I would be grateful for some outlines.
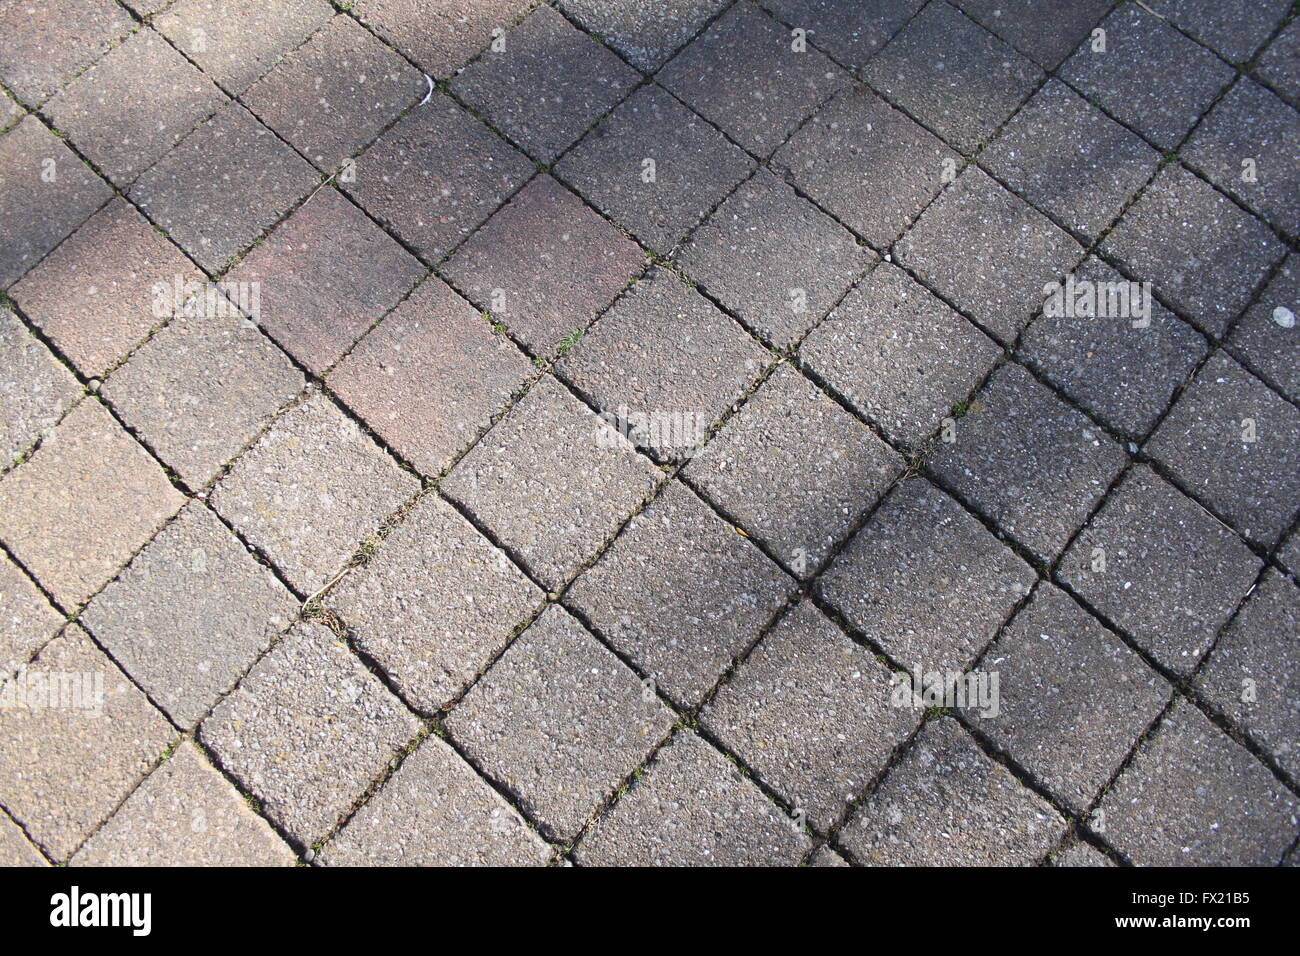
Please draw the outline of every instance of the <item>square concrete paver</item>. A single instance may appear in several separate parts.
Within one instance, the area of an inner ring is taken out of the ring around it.
[[[523,818],[465,763],[445,742],[430,737],[406,761],[324,849],[320,865],[357,866],[545,866],[551,855],[550,847],[530,828]]]
[[[417,479],[405,472],[325,395],[315,391],[307,400],[284,413],[218,484],[211,495],[212,506],[258,548],[265,552],[300,594],[310,594],[325,584],[378,526],[420,487]]]
[[[1294,105],[1300,103],[1300,19],[1293,19],[1259,57],[1255,67],[1255,75],[1267,83]]]
[[[1278,563],[1295,577],[1300,577],[1300,531],[1296,531],[1278,548],[1275,557]]]
[[[1151,0],[1150,8],[1213,49],[1230,62],[1241,64],[1246,62],[1265,40],[1269,38],[1290,8],[1286,0]]]
[[[1235,534],[1145,466],[1136,466],[1062,557],[1057,576],[1087,603],[1123,629],[1161,665],[1181,676],[1191,673],[1254,580],[1262,564]]]
[[[19,121],[26,113],[23,107],[6,93],[0,91],[0,132],[4,131]]]
[[[653,16],[647,16],[635,0],[561,0],[559,7],[588,31],[616,50],[636,68],[646,71],[656,70],[721,10],[727,6],[727,0],[665,0],[657,4]]]
[[[548,837],[563,843],[572,842],[593,814],[669,732],[674,716],[618,659],[560,607],[552,607],[524,632],[462,701],[445,723],[452,738],[489,777],[498,781],[541,826]]]
[[[200,739],[218,761],[260,804],[265,813],[301,846],[310,846],[325,837],[396,756],[403,752],[419,729],[419,723],[334,634],[317,622],[305,621],[286,634],[199,727]]]
[[[414,61],[435,79],[443,79],[454,74],[489,45],[495,30],[505,31],[532,6],[534,0],[444,0],[432,5],[423,0],[358,0],[351,10],[364,23]]]
[[[984,26],[1028,56],[1045,69],[1053,70],[1087,37],[1111,6],[1109,0],[993,0],[955,0],[956,4]]]
[[[429,713],[449,706],[506,646],[515,630],[545,598],[541,591],[446,502],[434,495],[427,495],[403,519],[364,566],[350,573],[325,599],[341,615],[362,651],[381,665],[395,688],[413,705]]]
[[[73,866],[293,866],[296,860],[292,851],[272,829],[250,809],[243,798],[190,741],[183,741],[177,751],[145,780],[108,822],[88,840],[71,861]]]
[[[689,731],[682,731],[661,751],[642,777],[576,849],[577,860],[587,866],[795,866],[811,847],[811,839],[725,757]]]
[[[841,0],[765,0],[763,6],[792,28],[805,29],[811,43],[826,51],[840,63],[853,70],[859,69],[925,4],[925,0],[877,0],[871,3],[846,3]]]
[[[1300,329],[1295,321],[1300,309],[1300,259],[1293,253],[1280,267],[1260,296],[1235,327],[1228,342],[1229,350],[1254,373],[1295,402],[1300,402]]]
[[[682,707],[695,707],[731,664],[754,640],[794,588],[794,581],[733,528],[722,521],[686,487],[675,482],[633,520],[607,553],[573,585],[565,599],[661,690]]]
[[[296,600],[220,521],[200,502],[193,502],[148,545],[129,567],[90,603],[80,620],[162,709],[182,728],[191,728],[289,624],[298,608]]]
[[[1116,865],[1106,856],[1088,844],[1081,842],[1076,842],[1065,850],[1055,855],[1050,861],[1050,865],[1058,867],[1110,867]]]
[[[806,811],[809,822],[823,832],[833,825],[885,767],[892,750],[909,736],[921,720],[921,711],[891,706],[891,672],[868,652],[851,641],[806,600],[781,619],[703,712],[701,720],[706,730],[736,754],[793,807]]]
[[[955,502],[924,479],[914,478],[899,484],[823,576],[820,586],[824,598],[873,644],[884,649],[899,666],[925,670],[964,670],[993,638],[1018,603],[1026,597],[1035,578],[1032,570]]]
[[[83,389],[72,374],[23,324],[11,311],[0,306],[0,406],[4,407],[0,419],[0,468],[7,467],[52,429],[61,417],[83,393]]]
[[[72,610],[101,588],[184,502],[184,497],[169,483],[162,469],[95,398],[86,398],[69,413],[29,460],[0,479],[0,539],[65,609]]]
[[[38,849],[30,843],[20,827],[6,815],[0,812],[0,866],[8,867],[43,867],[49,865]]]
[[[1066,823],[1047,801],[1019,783],[1008,771],[985,755],[956,720],[945,718],[927,724],[902,759],[840,833],[840,840],[858,862],[869,865],[988,866],[1032,865],[1044,858],[1064,834]]]
[[[5,37],[4,49],[0,51],[0,79],[26,101],[35,105],[47,98],[81,70],[98,58],[133,28],[134,23],[128,12],[112,0],[65,0],[59,3],[30,3],[11,2],[0,5],[0,35]]]
[[[6,557],[0,554],[0,680],[7,678],[11,672],[24,664],[33,653],[50,640],[64,624],[64,617],[57,612],[26,574]]]
[[[687,467],[684,474],[726,513],[766,544],[785,566],[802,578],[815,573],[832,549],[845,538],[859,517],[878,500],[905,465],[902,458],[857,420],[787,364],[782,364],[740,411]]]

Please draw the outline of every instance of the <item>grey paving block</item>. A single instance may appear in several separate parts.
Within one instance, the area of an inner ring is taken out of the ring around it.
[[[1294,104],[1300,101],[1300,19],[1293,19],[1259,57],[1256,63],[1255,75],[1266,82]]]
[[[320,858],[322,865],[357,866],[503,866],[546,865],[552,850],[509,805],[445,743],[433,736],[422,743],[375,796],[370,799],[324,849]]]
[[[1276,554],[1276,559],[1280,565],[1295,577],[1300,577],[1300,531],[1292,533],[1290,537],[1280,546]]]
[[[1061,280],[1083,259],[1083,249],[1072,237],[977,168],[970,167],[930,206],[897,246],[897,257],[946,298],[965,310],[1004,343],[1011,343],[1042,304],[1044,285]]]
[[[830,828],[883,770],[894,748],[905,740],[921,721],[921,711],[891,706],[891,672],[864,649],[852,642],[807,600],[782,618],[703,712],[700,720],[710,735],[743,760],[763,782],[777,790],[790,806],[804,810],[811,825],[823,831]]]
[[[9,309],[0,307],[0,405],[4,410],[0,420],[0,466],[8,466],[50,430],[84,391],[72,374],[23,324]]]
[[[1031,58],[1046,70],[1053,70],[1083,41],[1111,7],[1109,0],[979,0],[955,0],[958,6],[987,28]]]
[[[1173,150],[1234,76],[1234,70],[1208,50],[1182,34],[1162,18],[1134,3],[1119,6],[1100,24],[1105,33],[1105,50],[1093,48],[1100,45],[1086,41],[1061,67],[1058,76],[1163,150]]]
[[[905,467],[903,459],[873,433],[791,367],[783,363],[684,471],[685,476],[728,514],[761,541],[801,578],[814,574],[863,513],[875,503]]]
[[[1037,66],[947,3],[935,2],[923,9],[863,68],[863,77],[871,86],[963,152],[974,152],[1029,96],[1044,76]]]
[[[659,754],[641,778],[576,849],[578,862],[592,866],[796,866],[812,843],[807,835],[721,754],[689,731],[681,731]]]
[[[1033,571],[947,495],[919,477],[901,483],[880,506],[869,522],[832,564],[819,585],[826,600],[873,644],[884,649],[900,666],[942,671],[963,669],[977,657],[1028,592],[1034,580]]]
[[[1220,338],[1233,320],[1243,311],[1276,262],[1285,254],[1285,248],[1265,225],[1188,170],[1175,163],[1163,170],[1102,243],[1101,252],[1116,259],[1139,279],[1153,281],[1156,293],[1206,332]]]
[[[75,624],[48,645],[22,674],[1,687],[8,705],[0,708],[0,801],[27,833],[55,862],[65,862],[77,847],[116,808],[160,756],[175,733],[167,721]]]
[[[435,495],[427,495],[408,513],[364,566],[352,571],[325,599],[339,612],[360,648],[381,666],[393,685],[412,704],[429,713],[447,707],[505,647],[515,630],[545,598],[541,591],[449,505]]]
[[[297,862],[292,851],[261,817],[252,811],[241,796],[189,740],[185,742],[135,790],[109,821],[87,841],[70,862],[75,866],[293,866]]]
[[[1093,240],[1116,219],[1126,204],[1155,172],[1161,155],[1137,136],[1113,120],[1054,78],[1042,87],[980,156],[980,163],[1039,208]]]
[[[1272,866],[1278,863],[1297,835],[1297,800],[1266,768],[1213,724],[1196,708],[1181,698],[1109,791],[1099,808],[1105,840],[1138,865],[1188,866],[1209,865]]]
[[[170,153],[134,182],[129,195],[152,221],[164,228],[193,259],[210,272],[220,271],[316,184],[318,173],[238,104],[232,103],[183,139]]]
[[[706,291],[779,348],[790,348],[831,309],[875,257],[856,243],[852,234],[766,170],[760,170],[756,176],[738,188],[696,231],[677,257],[681,269]]]
[[[798,49],[790,30],[747,0],[742,0],[727,11],[657,74],[656,80],[755,155],[770,155],[820,104],[851,83],[851,76],[811,46]]]
[[[1090,257],[1074,273],[1076,298],[1067,301],[1068,282],[1061,287],[1060,309],[1053,300],[1053,314],[1040,316],[1023,333],[1017,356],[1085,409],[1124,436],[1137,440],[1145,437],[1170,405],[1175,390],[1186,382],[1207,349],[1203,336],[1151,298],[1149,316],[1143,316],[1143,308],[1123,307],[1125,284],[1132,304],[1142,292],[1101,261]],[[1121,296],[1112,307],[1112,292]]]
[[[350,195],[423,258],[437,261],[484,221],[533,172],[533,165],[494,133],[448,99],[439,95],[410,113],[385,133],[356,161],[354,182],[340,184]]]
[[[181,728],[195,725],[224,692],[230,689],[279,633],[289,626],[299,603],[245,547],[200,501],[189,504],[87,608],[80,619],[115,659]]]
[[[610,537],[659,484],[661,476],[651,463],[625,444],[604,440],[609,432],[605,423],[555,381],[545,376],[458,465],[439,487],[465,506],[549,588],[555,589],[569,579]]]
[[[572,586],[565,599],[664,693],[685,708],[698,704],[734,660],[751,644],[794,588],[794,581],[732,527],[723,522],[687,488],[675,482],[632,521],[603,557]]]
[[[1043,858],[1065,833],[1066,823],[1045,800],[1019,783],[1007,770],[986,756],[956,721],[946,718],[927,723],[902,759],[841,832],[840,840],[858,862],[870,865],[989,866],[1032,865]]]
[[[655,71],[726,5],[726,0],[667,0],[658,3],[652,17],[634,0],[561,0],[559,8],[588,31],[616,50],[635,67],[644,71]]]
[[[0,219],[7,225],[0,239],[0,288],[9,287],[111,197],[110,188],[33,115],[28,115],[0,138]]]
[[[1262,564],[1235,534],[1143,465],[1133,468],[1061,559],[1056,577],[1127,633],[1155,660],[1178,675],[1190,674],[1255,578]]]
[[[1232,63],[1245,63],[1272,34],[1290,8],[1287,0],[1154,0],[1149,5],[1153,11],[1166,17],[1174,24],[1214,49]]]
[[[557,175],[576,189],[602,212],[630,230],[640,241],[667,255],[697,223],[755,167],[752,159],[724,136],[653,83],[634,93],[589,133],[556,167]]]
[[[417,479],[405,472],[325,396],[318,392],[281,415],[215,488],[210,497],[213,507],[254,545],[266,553],[300,594],[311,594],[324,585],[380,523],[420,488]]]
[[[1291,526],[1300,510],[1300,411],[1219,351],[1209,360],[1157,430],[1144,450],[1169,468],[1191,493],[1198,496],[1246,537],[1266,549],[1271,549]]]
[[[674,717],[631,671],[559,606],[549,609],[517,639],[450,715],[445,724],[452,738],[476,765],[504,786],[550,838],[571,843],[587,821],[668,733]]]
[[[1056,557],[1100,501],[1128,460],[1125,451],[1084,415],[1068,405],[1018,365],[1009,364],[996,371],[955,426],[955,442],[942,445],[930,465],[931,473],[1046,565]]]
[[[265,813],[299,844],[309,846],[324,838],[395,757],[401,753],[420,729],[419,723],[334,634],[317,622],[303,621],[285,635],[199,727],[200,741],[214,753],[216,759],[260,804]]]
[[[1228,342],[1229,350],[1253,372],[1276,388],[1293,401],[1300,401],[1300,330],[1296,323],[1296,316],[1300,311],[1300,260],[1293,254],[1287,258],[1256,301],[1234,328]]]
[[[64,617],[56,611],[27,575],[6,557],[0,556],[0,679],[4,678],[27,661],[32,654],[51,639],[64,623]]]
[[[518,394],[535,371],[511,341],[494,332],[483,317],[439,279],[431,276],[363,339],[329,376],[330,387],[394,450],[424,474],[437,476],[484,432],[514,394]]]
[[[0,32],[6,39],[0,58],[0,79],[26,101],[36,104],[50,96],[77,73],[98,58],[133,28],[134,22],[127,11],[111,0],[68,0],[58,4],[30,4],[8,3],[0,7]]]
[[[843,857],[827,846],[823,846],[815,852],[806,865],[813,867],[850,867]]]
[[[27,839],[24,833],[7,815],[0,813],[0,866],[9,867],[43,867],[49,865],[43,856]]]
[[[1051,861],[1051,865],[1059,867],[1109,867],[1115,865],[1109,858],[1088,844],[1081,842],[1076,842],[1062,852],[1054,856]]]
[[[27,114],[24,108],[6,93],[0,92],[0,131],[6,130]]]
[[[432,6],[423,0],[359,0],[351,10],[363,22],[417,63],[434,78],[443,79],[454,74],[489,45],[494,30],[505,30],[532,5],[533,0],[444,0]]]
[[[450,84],[457,97],[543,163],[551,163],[636,85],[641,77],[617,56],[571,24],[551,7],[543,4],[502,37],[503,49],[491,49],[461,72]]]
[[[906,446],[917,446],[935,431],[954,405],[966,399],[996,360],[1000,351],[990,339],[896,266],[883,263],[850,292],[830,316],[806,338],[799,352],[800,361],[880,427],[887,437]]]
[[[552,356],[566,339],[585,328],[644,267],[645,255],[638,246],[545,173],[532,180],[470,238],[445,265],[442,272],[495,320],[506,324],[512,334],[539,355]]]
[[[859,70],[924,4],[925,0],[880,0],[870,3],[847,3],[842,0],[765,0],[763,6],[793,28],[806,30],[810,41],[850,69]]]
[[[1173,688],[1136,654],[1059,589],[1045,583],[985,654],[978,671],[998,675],[999,696],[996,708],[970,708],[965,711],[967,719],[1067,807],[1083,815],[1137,742],[1168,702]]]

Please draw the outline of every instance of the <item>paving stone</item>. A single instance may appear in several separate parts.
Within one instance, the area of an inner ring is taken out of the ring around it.
[[[47,861],[27,839],[22,830],[6,815],[0,812],[0,866],[8,867],[43,867],[48,865]]]
[[[489,217],[533,172],[533,165],[485,126],[441,94],[419,109],[414,109],[375,142],[356,162],[355,182],[342,184],[344,189],[411,248],[427,260],[438,260]]]
[[[330,386],[390,447],[424,474],[437,476],[488,428],[513,395],[520,393],[535,370],[507,338],[493,333],[485,319],[437,277],[429,278],[392,312],[329,376]]]
[[[55,861],[64,861],[136,785],[162,753],[175,732],[148,700],[74,624],[58,639],[49,644],[23,674],[0,687],[6,706],[0,707],[0,765],[6,769],[0,777],[0,802],[38,845]]]
[[[1166,17],[1180,28],[1216,50],[1223,57],[1233,63],[1245,63],[1272,34],[1291,6],[1286,0],[1153,0],[1149,7],[1156,13]]]
[[[904,468],[903,458],[791,367],[783,363],[683,473],[713,501],[763,543],[802,579],[816,572],[836,544],[845,539],[860,515],[875,503]]]
[[[772,153],[822,103],[851,83],[851,77],[812,46],[797,52],[790,31],[747,0],[742,0],[720,17],[655,77],[661,84],[751,152],[764,157]]]
[[[126,6],[137,13],[143,18],[155,13],[167,6],[172,0],[122,0]]]
[[[806,811],[810,824],[823,831],[834,825],[847,808],[883,770],[893,749],[906,739],[920,722],[920,711],[891,706],[891,672],[864,649],[853,643],[807,600],[785,616],[763,640],[704,711],[701,720],[710,735],[745,762],[763,782],[777,790],[789,805]]]
[[[183,139],[175,149],[141,176],[131,188],[130,196],[152,220],[166,230],[185,251],[210,273],[221,271],[232,258],[244,250],[317,182],[317,172],[239,105],[232,103]]]
[[[667,734],[675,719],[654,694],[644,689],[634,674],[559,606],[550,608],[514,642],[446,720],[446,729],[471,760],[516,797],[520,806],[540,824],[548,837],[563,843],[571,842],[588,820]]]
[[[1194,706],[1180,699],[1109,791],[1102,803],[1106,840],[1137,865],[1184,865],[1275,866],[1296,838],[1297,799],[1248,752],[1207,720]]]
[[[133,560],[132,564],[91,602],[81,619],[103,646],[179,726],[191,728],[289,624],[299,605],[268,569],[258,563],[232,533],[202,504],[194,501]]]
[[[316,393],[281,416],[212,491],[211,502],[218,512],[257,547],[264,551],[300,593],[311,593],[320,588],[370,534],[418,489],[418,480],[401,470],[392,459],[321,393]]]
[[[0,5],[0,34],[6,38],[0,53],[0,79],[22,99],[35,105],[51,95],[77,73],[102,55],[117,41],[133,29],[134,23],[127,11],[111,0],[65,0],[57,4],[12,2]]]
[[[1075,273],[1075,293],[1086,298],[1067,299],[1068,283],[1062,286],[1060,304],[1069,306],[1035,320],[1024,332],[1017,355],[1078,404],[1125,436],[1137,440],[1146,436],[1169,405],[1176,389],[1186,382],[1207,349],[1203,338],[1190,326],[1151,299],[1149,317],[1142,317],[1143,308],[1130,305],[1126,314],[1120,298],[1112,308],[1110,293],[1123,294],[1125,279],[1099,260],[1090,257]],[[1129,285],[1129,295],[1140,291]]]
[[[659,755],[626,796],[603,818],[577,849],[577,861],[588,866],[794,866],[806,855],[811,840],[797,826],[725,757],[693,734],[683,730]]]
[[[1253,582],[1262,564],[1235,534],[1143,465],[1134,467],[1062,558],[1056,575],[1086,602],[1128,633],[1151,657],[1178,675],[1189,675]]]
[[[359,866],[503,866],[546,865],[552,851],[508,803],[499,796],[445,743],[433,736],[421,744],[377,794],[368,801],[323,850],[322,865]]]
[[[1051,861],[1051,865],[1058,867],[1110,867],[1116,865],[1104,855],[1089,845],[1081,842],[1076,842],[1063,852],[1056,855]]]
[[[1300,260],[1293,254],[1287,258],[1258,299],[1234,328],[1228,344],[1235,355],[1253,372],[1294,401],[1300,401],[1300,331],[1294,319],[1300,311]]]
[[[442,79],[453,75],[489,45],[493,30],[505,30],[532,5],[533,0],[442,0],[432,5],[423,0],[359,0],[351,10],[362,21],[416,62],[434,78]]]
[[[1255,68],[1255,75],[1266,82],[1294,104],[1300,101],[1300,19],[1293,19],[1266,50],[1259,56]]]
[[[924,4],[925,0],[878,0],[869,4],[846,3],[841,0],[765,0],[763,5],[780,19],[794,28],[806,29],[810,41],[850,69],[859,70]]]
[[[124,199],[115,197],[10,290],[16,302],[57,348],[86,378],[98,378],[163,322],[198,289],[205,275]]]
[[[807,337],[798,354],[803,363],[877,425],[893,441],[915,447],[933,433],[955,404],[966,398],[997,359],[1000,351],[991,340],[895,265],[882,264],[848,294],[830,316]]]
[[[1243,78],[1214,108],[1197,128],[1181,155],[1189,165],[1201,171],[1214,183],[1240,199],[1270,223],[1292,235],[1300,233],[1300,114],[1265,87]]]
[[[51,430],[64,413],[82,394],[82,388],[75,378],[9,309],[0,307],[0,405],[5,409],[0,422],[0,467],[6,467]]]
[[[956,4],[981,24],[1031,58],[1046,70],[1054,70],[1089,34],[1111,7],[1109,0],[979,0],[955,0]]]
[[[1019,866],[1036,864],[1062,838],[1066,823],[1046,801],[1023,786],[1004,768],[987,757],[955,720],[945,718],[927,723],[903,758],[840,834],[840,840],[858,862],[870,865]]]
[[[0,91],[0,131],[6,130],[27,114],[24,108],[5,92]]]
[[[679,266],[710,294],[780,348],[790,348],[831,309],[875,257],[855,242],[853,235],[766,170],[738,188],[696,231],[678,257]]]
[[[38,649],[50,640],[64,623],[62,615],[57,612],[29,578],[6,557],[0,554],[0,681],[25,662]]]
[[[980,158],[981,163],[1029,201],[1073,229],[1093,239],[1106,229],[1156,170],[1161,155],[1141,139],[1105,115],[1059,81],[1050,80],[1012,120]]]
[[[213,751],[219,764],[259,801],[264,811],[297,843],[308,847],[326,835],[353,803],[405,749],[421,725],[336,636],[317,622],[303,621],[286,634],[199,727],[202,743]]]
[[[584,28],[616,50],[635,67],[647,72],[656,70],[726,5],[726,0],[666,0],[657,4],[652,16],[648,16],[642,6],[634,0],[561,0],[559,7]]]
[[[463,518],[435,494],[424,497],[383,542],[375,556],[345,578],[326,598],[348,625],[359,647],[382,667],[394,687],[415,706],[430,713],[449,706],[505,647],[515,630],[543,600],[544,594]]]
[[[1205,48],[1182,34],[1167,22],[1135,3],[1118,6],[1100,25],[1105,32],[1105,51],[1095,50],[1093,42],[1085,42],[1061,67],[1058,76],[1163,150],[1173,150],[1234,76],[1234,70]]]
[[[930,3],[897,34],[884,49],[866,64],[862,75],[871,86],[963,152],[971,153],[1025,101],[1043,78],[1042,72],[1030,61],[945,2]]]
[[[98,401],[90,397],[74,407],[30,459],[0,480],[0,539],[64,608],[73,609],[95,593],[184,503],[184,497],[169,484],[163,472],[143,448],[122,429]]]
[[[1171,698],[1171,687],[1134,652],[1057,588],[1045,583],[988,650],[978,671],[998,675],[998,697],[993,708],[970,707],[965,712],[969,721],[1075,813],[1084,814],[1135,744]]]
[[[630,230],[639,240],[665,254],[753,169],[753,160],[724,136],[658,86],[648,85],[632,95],[588,134],[555,168],[560,178],[574,186],[600,210]]]
[[[947,495],[919,477],[899,484],[821,579],[821,592],[872,644],[881,647],[901,666],[944,671],[965,669],[994,637],[1017,603],[1026,597],[1034,580],[1034,572]]]
[[[487,52],[457,76],[451,86],[459,98],[543,163],[551,163],[636,85],[640,77],[613,53],[570,24],[550,6],[540,6],[504,37],[504,50]]]
[[[1275,557],[1279,564],[1294,576],[1300,578],[1300,531],[1292,533],[1285,543],[1279,547]]]
[[[0,288],[10,286],[111,197],[110,188],[33,115],[28,115],[0,138],[0,220],[7,224],[0,238]]]
[[[1101,252],[1114,257],[1133,274],[1154,283],[1156,293],[1209,334],[1222,337],[1232,320],[1243,310],[1285,249],[1262,222],[1245,212],[1203,180],[1174,163],[1163,171],[1102,243]]]
[[[566,598],[609,641],[670,698],[686,708],[698,704],[736,658],[747,649],[793,589],[795,583],[740,534],[721,520],[687,488],[675,482],[631,522],[607,553],[571,587]]]
[[[274,339],[317,376],[333,365],[346,350],[405,295],[427,270],[334,189],[322,189],[284,222],[227,275],[232,282],[258,283],[261,291],[257,320]]]
[[[375,138],[404,109],[418,104],[429,90],[422,74],[348,16],[336,17],[247,91],[241,101],[322,169],[331,170]]]
[[[843,857],[827,846],[823,846],[816,851],[806,865],[813,867],[850,867]]]
[[[228,100],[214,84],[153,30],[143,29],[130,36],[45,104],[46,113],[55,128],[68,133],[79,151],[114,182],[124,187],[164,154],[184,135],[219,109]]]
[[[660,472],[623,442],[605,440],[609,427],[550,377],[545,377],[460,461],[440,487],[467,508],[551,590],[560,587],[595,553],[659,484]],[[529,503],[521,513],[520,502]]]
[[[189,741],[182,742],[175,754],[146,779],[107,823],[87,841],[72,860],[75,866],[293,866],[297,860],[290,849]]]
[[[178,0],[150,22],[206,73],[233,95],[241,94],[266,73],[288,52],[301,44],[329,19],[334,11],[322,0]]]
[[[942,295],[964,309],[1004,343],[1011,343],[1042,303],[1044,285],[1061,280],[1083,259],[1083,247],[1048,219],[995,182],[982,171],[971,166],[934,202],[897,246],[898,256]]]
[[[1290,528],[1300,509],[1300,412],[1221,351],[1212,357],[1175,405],[1144,450],[1169,468],[1183,485],[1236,527],[1246,538],[1270,550]]]
[[[513,334],[538,355],[552,356],[566,338],[586,327],[643,268],[646,257],[638,247],[547,174],[538,175],[472,236],[445,265],[444,274],[497,321],[504,322]]]
[[[1045,564],[1053,561],[1100,501],[1128,460],[1124,450],[1080,412],[1069,406],[1018,365],[1009,364],[996,371],[955,426],[955,441],[940,448],[930,467],[931,473]]]

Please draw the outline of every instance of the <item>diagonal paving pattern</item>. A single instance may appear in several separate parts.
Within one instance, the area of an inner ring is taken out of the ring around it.
[[[0,0],[0,865],[171,863],[222,865],[950,865],[1281,864],[1300,840],[1300,329],[1295,328],[1300,124],[1294,4],[1095,0],[669,0],[652,16],[630,0]]]

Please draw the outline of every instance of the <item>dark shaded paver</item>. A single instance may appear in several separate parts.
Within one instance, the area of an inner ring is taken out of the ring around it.
[[[1297,315],[1300,311],[1300,260],[1293,253],[1285,261],[1256,301],[1235,327],[1229,340],[1229,349],[1252,371],[1294,401],[1300,401],[1300,328],[1297,324]]]
[[[860,69],[924,4],[926,0],[877,0],[871,3],[846,3],[841,0],[765,0],[763,6],[792,27],[805,30],[811,42],[851,69]]]
[[[1255,74],[1269,84],[1294,104],[1300,103],[1300,19],[1293,19],[1266,50],[1260,55],[1256,64]]]
[[[1149,6],[1153,11],[1166,17],[1180,28],[1214,49],[1231,63],[1245,63],[1272,33],[1288,11],[1288,0],[1152,0]]]
[[[1290,537],[1277,549],[1276,559],[1280,565],[1295,577],[1300,578],[1300,531],[1292,533]]]
[[[455,73],[488,46],[495,30],[504,31],[533,4],[533,0],[442,0],[433,6],[422,0],[358,0],[351,10],[365,23],[417,63],[435,79],[443,79]]]
[[[19,121],[26,113],[22,106],[6,93],[0,90],[0,132],[4,131]]]
[[[99,57],[134,27],[133,20],[123,7],[109,0],[67,0],[58,4],[9,2],[0,6],[0,35],[6,39],[0,52],[0,79],[26,101],[36,104],[48,97],[79,71]]]
[[[25,573],[4,556],[0,556],[0,680],[7,678],[9,674],[26,662],[30,655],[51,639],[65,621]]]
[[[666,0],[657,4],[652,17],[648,16],[637,0],[561,0],[559,7],[588,31],[615,49],[637,68],[646,71],[656,70],[680,47],[704,26],[707,21],[727,5],[727,0]]]
[[[64,365],[58,361],[45,345],[32,335],[18,318],[8,309],[0,307],[0,409],[0,467],[7,467],[50,430],[83,393],[82,387]]]
[[[1111,6],[1109,0],[993,0],[955,0],[956,4],[987,28],[1031,58],[1046,70],[1053,70],[1087,37]]]
[[[30,843],[21,829],[6,815],[0,812],[0,866],[9,867],[43,867],[49,864],[38,850]]]

